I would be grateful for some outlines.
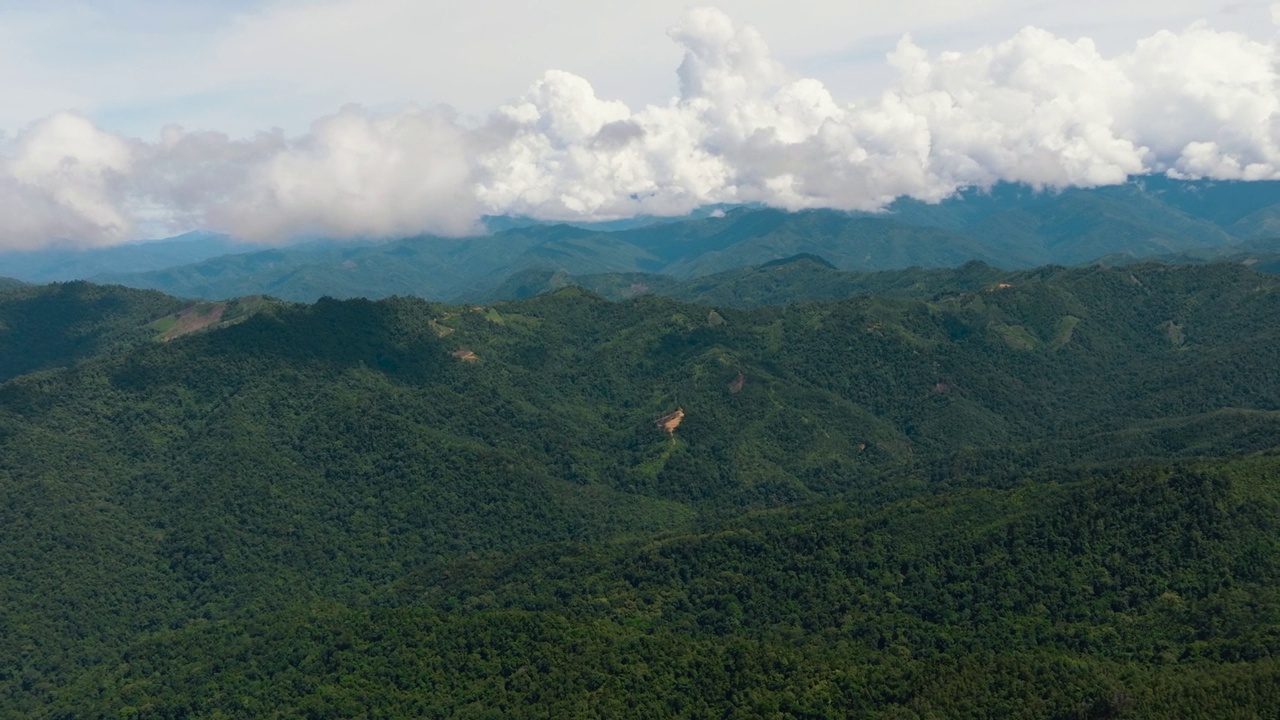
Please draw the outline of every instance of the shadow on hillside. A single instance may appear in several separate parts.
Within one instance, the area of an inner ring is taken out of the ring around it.
[[[234,386],[251,381],[255,375],[282,369],[330,374],[344,369],[362,367],[376,370],[398,381],[414,384],[427,382],[449,371],[457,364],[427,326],[430,309],[408,300],[374,302],[363,299],[341,301],[324,297],[313,305],[288,307],[256,315],[243,322],[215,332],[196,335],[163,347],[152,348],[128,358],[114,379],[118,385],[129,390],[160,383],[179,382],[193,390],[201,387]]]

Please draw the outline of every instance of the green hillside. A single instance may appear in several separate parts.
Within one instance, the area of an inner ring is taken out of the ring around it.
[[[309,307],[246,299],[234,319],[168,339],[162,317],[208,319],[212,309],[151,294],[79,284],[37,289],[58,301],[0,295],[2,318],[66,316],[56,335],[132,327],[127,341],[61,354],[60,369],[16,376],[0,389],[0,717],[1070,717],[1271,716],[1280,705],[1280,545],[1280,375],[1280,280],[1237,265],[1151,266],[1050,268],[1002,274],[975,264],[944,278],[906,273],[877,281],[899,294],[746,309],[644,295],[616,303],[577,288],[486,306],[453,306],[412,299],[321,301]],[[812,257],[753,271],[832,271]]]
[[[153,291],[140,291],[117,286],[98,286],[83,281],[40,286],[20,284],[0,289],[0,382],[35,371],[72,366],[87,359],[120,356],[141,345],[170,340],[196,331],[228,326],[280,303],[275,300],[253,296],[219,303],[182,301]]]
[[[180,309],[183,302],[153,291],[140,291],[75,282],[44,286],[16,284],[0,288],[0,382],[33,371],[66,366],[94,355],[112,354],[143,342],[155,334],[145,325]]]
[[[802,254],[751,267],[735,269],[689,280],[678,280],[670,276],[647,273],[612,273],[575,276],[560,270],[528,270],[514,274],[496,288],[481,295],[462,298],[484,302],[524,299],[570,286],[577,286],[612,300],[621,300],[651,294],[704,305],[745,308],[843,299],[861,295],[902,296],[926,299],[940,295],[990,288],[1015,275],[975,261],[954,269],[911,269],[870,272],[842,271],[816,255]]]
[[[1132,185],[1088,191],[1070,190],[986,218],[966,231],[978,236],[997,238],[1011,251],[1029,259],[1025,264],[1057,263],[1079,264],[1119,250],[1138,257],[1189,249],[1227,245],[1236,240],[1230,232],[1207,221],[1191,217],[1163,203],[1156,197]]]
[[[1275,479],[1280,463],[1273,457],[1232,464],[1031,477],[1008,489],[952,489],[924,498],[876,503],[863,499],[754,515],[696,533],[670,534],[651,542],[561,543],[496,562],[463,561],[441,573],[414,574],[375,606],[293,605],[238,621],[206,621],[147,637],[129,648],[126,663],[99,667],[80,679],[62,707],[106,713],[130,706],[142,715],[355,715],[361,713],[424,717],[758,717],[1252,717],[1280,708],[1280,596],[1274,555],[1280,515]]]
[[[1172,265],[1219,263],[1239,264],[1260,272],[1270,274],[1280,274],[1280,237],[1269,237],[1240,241],[1229,245],[1209,248],[1200,248],[1174,253],[1158,254],[1139,258],[1126,254],[1109,255],[1098,259],[1096,263],[1102,265],[1129,265],[1143,263],[1158,263]]]
[[[1253,212],[1241,218],[1229,226],[1230,231],[1238,237],[1248,239],[1259,239],[1280,237],[1280,202]]]

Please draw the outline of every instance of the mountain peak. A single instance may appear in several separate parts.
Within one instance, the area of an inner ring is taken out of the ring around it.
[[[816,264],[832,270],[837,270],[836,266],[818,255],[810,253],[798,253],[798,254],[764,263],[758,266],[760,270],[799,264]]]

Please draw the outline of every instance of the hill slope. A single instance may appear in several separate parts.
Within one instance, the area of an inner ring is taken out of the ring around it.
[[[146,341],[155,335],[146,325],[178,310],[183,302],[156,292],[98,286],[82,282],[46,286],[18,285],[0,288],[0,382],[33,371],[67,366],[92,356],[121,352]]]
[[[205,622],[148,637],[128,649],[133,662],[101,666],[81,679],[58,704],[74,712],[145,708],[143,714],[239,715],[380,713],[394,716],[629,717],[691,716],[880,717],[1139,718],[1266,715],[1280,705],[1276,635],[1280,630],[1275,563],[1260,563],[1252,548],[1273,548],[1280,521],[1273,478],[1280,466],[1274,457],[1248,463],[1074,475],[997,490],[954,490],[921,500],[843,503],[753,516],[705,531],[668,536],[649,543],[561,544],[517,554],[505,562],[464,562],[441,574],[420,574],[397,587],[397,600],[368,607],[294,606],[247,620]]]
[[[723,715],[735,709],[802,717],[860,707],[872,713],[1088,717],[1127,712],[1158,718],[1210,697],[1218,714],[1262,714],[1274,707],[1279,619],[1274,451],[1280,426],[1280,281],[1233,265],[1138,267],[1049,268],[1006,275],[1000,284],[927,298],[875,297],[741,311],[644,296],[616,304],[574,288],[493,307],[454,307],[408,298],[269,306],[233,326],[88,357],[67,369],[15,377],[0,389],[0,676],[0,711],[9,716],[348,715]],[[685,416],[672,433],[655,422],[678,408]]]
[[[524,299],[570,286],[578,286],[612,300],[623,300],[646,294],[660,295],[682,301],[716,306],[745,308],[850,298],[859,295],[900,296],[928,299],[943,294],[991,288],[1013,274],[974,261],[955,269],[919,269],[872,272],[839,271],[822,258],[807,253],[751,267],[736,269],[688,280],[678,280],[670,276],[647,273],[614,273],[575,276],[563,271],[533,269],[514,274],[493,290],[479,297],[466,297],[482,302]]]

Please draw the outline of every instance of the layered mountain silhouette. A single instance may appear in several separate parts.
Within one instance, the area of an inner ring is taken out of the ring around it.
[[[293,301],[313,301],[323,296],[381,298],[399,294],[462,302],[502,296],[496,289],[524,271],[559,271],[575,276],[609,273],[645,273],[685,280],[805,254],[816,255],[840,270],[861,272],[913,268],[954,268],[975,260],[1000,269],[1028,268],[1048,264],[1075,265],[1104,258],[1111,263],[1151,257],[1244,260],[1252,252],[1261,270],[1276,266],[1248,243],[1280,236],[1280,182],[1215,182],[1143,177],[1121,186],[1057,191],[1003,184],[986,191],[969,190],[936,205],[902,199],[877,215],[818,210],[793,212],[751,207],[729,208],[667,223],[652,218],[589,226],[491,219],[492,234],[465,238],[416,237],[384,242],[317,242],[257,250],[222,239],[160,243],[146,262],[136,260],[148,245],[80,253],[56,251],[36,263],[38,254],[0,255],[0,275],[36,282],[77,277],[158,290],[181,297],[215,300],[262,293]],[[199,257],[191,262],[175,260],[176,247]]]

